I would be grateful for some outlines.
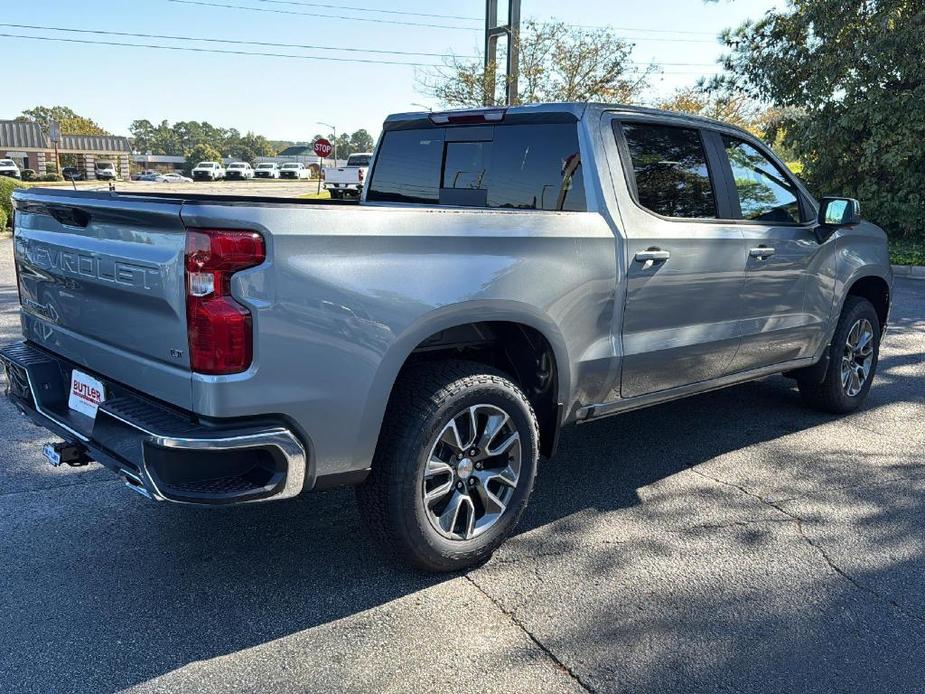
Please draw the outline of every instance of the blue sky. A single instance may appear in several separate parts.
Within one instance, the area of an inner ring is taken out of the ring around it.
[[[415,88],[415,66],[180,52],[163,50],[63,43],[1,37],[7,57],[0,64],[3,97],[0,118],[10,118],[35,105],[65,104],[117,134],[127,134],[132,119],[202,120],[279,139],[305,140],[326,129],[316,122],[335,123],[339,132],[365,128],[375,135],[389,112],[416,110],[412,103],[433,103]],[[287,0],[1,0],[0,23],[368,49],[472,54],[482,42],[480,21],[340,9],[350,7],[479,18],[484,11],[484,0],[460,0],[450,3],[427,0]],[[561,0],[522,0],[523,18],[557,18],[572,24],[614,26],[635,44],[634,61],[661,63],[666,74],[653,79],[654,93],[667,93],[711,71],[723,48],[713,38],[724,28],[758,16],[777,3],[773,0],[720,0],[714,4],[696,0],[586,0],[564,4]],[[0,33],[319,56],[437,63],[440,58],[249,46],[77,34],[5,26]],[[238,10],[227,6],[259,8],[265,11]],[[442,25],[411,26],[394,22]]]

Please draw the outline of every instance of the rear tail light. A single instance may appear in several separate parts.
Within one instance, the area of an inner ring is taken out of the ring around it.
[[[365,177],[365,173],[364,169],[360,168],[358,171],[358,180],[359,182],[363,182]]]
[[[186,237],[185,261],[187,296],[187,321],[191,369],[196,372],[211,375],[238,373],[246,370],[251,364],[253,353],[252,321],[250,311],[232,298],[230,289],[231,279],[235,272],[261,264],[265,258],[264,240],[257,232],[232,230],[188,229]]]

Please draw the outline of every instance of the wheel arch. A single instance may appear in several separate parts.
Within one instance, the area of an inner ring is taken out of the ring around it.
[[[441,347],[438,336],[480,325],[523,327],[531,335],[539,336],[551,354],[555,380],[551,396],[553,413],[546,412],[541,423],[541,449],[546,456],[553,452],[563,417],[559,403],[568,403],[572,378],[568,352],[564,338],[555,323],[535,307],[517,302],[489,300],[468,302],[442,307],[417,319],[402,332],[384,355],[372,383],[363,416],[361,432],[368,432],[359,443],[358,457],[368,461],[372,458],[392,391],[404,368],[415,361],[424,350],[439,353]],[[452,342],[446,345],[448,351],[457,349],[457,344]]]
[[[886,328],[888,320],[891,301],[891,285],[884,277],[878,274],[862,274],[852,279],[849,284],[842,300],[842,305],[839,309],[840,315],[846,296],[857,296],[867,299],[874,307],[878,315],[881,332]]]

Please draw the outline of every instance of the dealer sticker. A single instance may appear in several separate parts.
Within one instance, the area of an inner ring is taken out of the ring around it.
[[[68,404],[70,408],[85,415],[95,419],[99,405],[105,401],[105,393],[103,383],[84,373],[77,370],[73,370]]]

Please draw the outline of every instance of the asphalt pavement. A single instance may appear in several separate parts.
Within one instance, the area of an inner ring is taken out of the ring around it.
[[[51,469],[39,454],[47,435],[0,401],[0,673],[0,692],[560,692],[921,692],[925,684],[925,348],[925,281],[897,281],[892,327],[884,342],[879,371],[865,410],[843,418],[819,414],[802,406],[791,381],[776,377],[566,430],[557,457],[541,467],[533,498],[516,535],[484,566],[463,576],[422,576],[384,559],[365,537],[350,490],[334,490],[284,502],[231,509],[193,509],[152,503],[129,491],[103,467]],[[10,240],[0,240],[0,343],[18,339],[18,311]]]

